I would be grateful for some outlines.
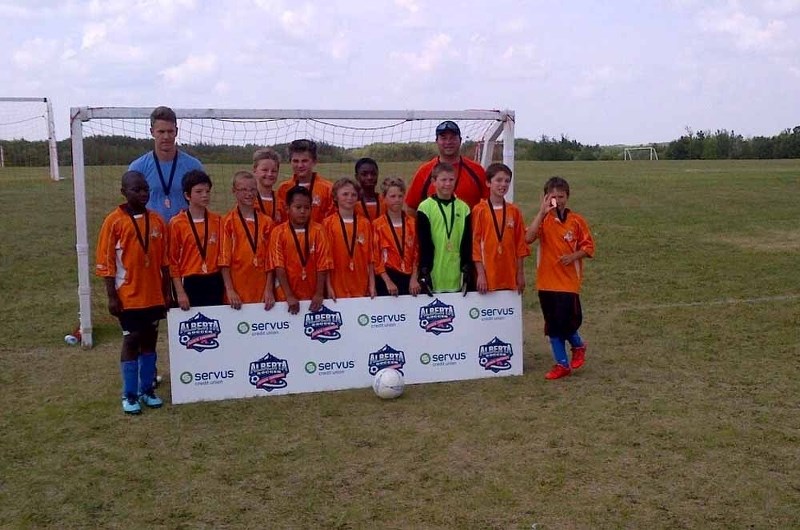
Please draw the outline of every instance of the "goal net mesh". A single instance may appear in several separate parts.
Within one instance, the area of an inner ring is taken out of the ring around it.
[[[502,139],[503,119],[508,119],[506,114],[497,112],[495,119],[459,117],[457,112],[428,119],[378,118],[243,118],[189,117],[178,110],[178,148],[200,159],[213,181],[211,210],[226,213],[235,203],[230,190],[232,175],[239,170],[252,170],[252,154],[258,148],[271,147],[280,154],[282,161],[278,183],[290,177],[292,172],[287,159],[289,142],[303,138],[315,141],[318,147],[318,172],[331,181],[354,174],[354,162],[360,157],[372,157],[379,163],[381,179],[386,176],[399,176],[409,181],[420,164],[436,156],[435,127],[445,119],[454,119],[462,131],[462,156],[488,161],[503,161]],[[81,255],[79,234],[79,259],[91,272],[97,235],[105,215],[121,201],[120,178],[130,162],[153,148],[149,118],[150,109],[121,109],[120,115],[132,114],[136,116],[90,118],[82,121],[80,138],[76,138],[73,128],[73,142],[80,141],[83,149],[83,161],[74,161],[74,166],[81,164],[85,185],[85,198],[76,195],[76,209],[85,201],[88,242],[85,257]],[[91,311],[97,325],[116,325],[105,310],[106,301],[102,283],[93,279],[91,283]],[[175,185],[180,186],[180,176],[176,176]],[[241,111],[245,116],[255,111]]]

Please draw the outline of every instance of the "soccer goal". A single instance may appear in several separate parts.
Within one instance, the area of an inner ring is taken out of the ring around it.
[[[429,111],[407,110],[299,110],[237,109],[177,109],[179,148],[200,159],[215,182],[212,208],[225,212],[233,204],[228,191],[230,178],[237,169],[252,169],[252,152],[259,147],[273,147],[285,158],[287,144],[296,139],[305,138],[317,141],[320,173],[330,179],[354,175],[353,164],[360,157],[372,157],[379,163],[381,176],[395,175],[410,180],[418,165],[436,156],[435,129],[442,120],[455,120],[461,128],[463,155],[471,157],[478,153],[482,166],[499,160],[514,168],[514,112],[507,110]],[[92,347],[93,310],[105,315],[105,294],[99,282],[91,282],[94,242],[104,216],[120,201],[119,179],[131,161],[153,148],[149,120],[153,107],[141,108],[80,107],[70,109],[78,266],[78,286],[81,338],[84,347]],[[281,166],[282,179],[290,175],[290,166],[286,163]]]
[[[623,160],[658,160],[658,155],[656,149],[651,146],[643,147],[626,147],[623,151]]]
[[[51,102],[46,98],[0,97],[0,168],[29,168],[28,173],[36,174],[35,168],[43,168],[42,173],[49,175],[50,179],[56,181],[60,180],[54,120]]]

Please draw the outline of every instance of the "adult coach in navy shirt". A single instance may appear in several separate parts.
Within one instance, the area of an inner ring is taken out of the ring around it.
[[[161,215],[165,222],[169,223],[170,219],[188,206],[182,191],[182,178],[189,171],[196,169],[204,170],[200,161],[177,148],[176,141],[178,131],[176,114],[170,107],[158,106],[151,114],[150,119],[151,125],[150,132],[154,139],[154,150],[143,155],[132,162],[128,169],[140,172],[145,176],[151,191],[147,207]]]

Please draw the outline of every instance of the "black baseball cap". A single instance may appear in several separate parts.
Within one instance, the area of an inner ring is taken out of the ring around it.
[[[436,138],[443,133],[448,131],[456,133],[460,138],[461,134],[460,129],[458,125],[452,121],[448,120],[439,124],[436,128]]]

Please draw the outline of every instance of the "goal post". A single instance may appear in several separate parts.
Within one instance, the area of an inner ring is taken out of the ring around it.
[[[412,175],[408,170],[436,156],[435,128],[441,121],[452,120],[459,124],[463,143],[473,143],[479,147],[480,163],[485,167],[494,161],[501,161],[514,169],[514,112],[509,110],[329,110],[307,109],[206,109],[174,108],[178,121],[178,143],[180,148],[199,158],[204,165],[232,174],[231,169],[251,169],[252,153],[258,147],[275,147],[281,149],[295,139],[306,138],[318,142],[320,163],[332,163],[338,174],[322,174],[333,179],[353,174],[352,163],[360,157],[371,156],[380,164],[382,176],[398,173],[408,181]],[[118,194],[120,176],[129,163],[152,148],[149,120],[153,107],[72,107],[70,113],[75,204],[79,310],[82,346],[93,346],[91,241]],[[498,142],[502,144],[502,151],[496,154]]]
[[[52,103],[48,98],[24,97],[0,97],[0,139],[5,141],[9,144],[2,147],[2,167],[10,166],[14,155],[13,150],[14,145],[19,142],[41,142],[45,144],[47,163],[50,179],[54,181],[61,180],[59,169],[57,143]]]
[[[658,161],[658,155],[656,149],[651,146],[640,146],[638,147],[625,147],[623,151],[623,160],[653,160]],[[641,156],[643,153],[644,157]]]

